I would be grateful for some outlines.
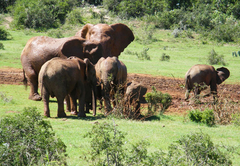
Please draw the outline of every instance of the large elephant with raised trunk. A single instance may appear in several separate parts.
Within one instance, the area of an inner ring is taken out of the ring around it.
[[[201,90],[205,89],[204,86],[208,86],[210,85],[211,92],[213,95],[214,100],[217,94],[217,85],[222,83],[224,81],[230,76],[230,71],[226,68],[224,67],[218,68],[216,71],[214,67],[209,65],[198,64],[193,66],[187,71],[187,72],[185,75],[185,89],[186,87],[185,99],[186,101],[189,97],[189,94],[192,89],[194,91],[194,95],[196,96],[200,94]]]
[[[72,56],[78,57],[82,59],[87,58],[94,64],[102,57],[102,48],[101,44],[88,41],[80,37],[76,36],[71,37],[67,38],[63,38],[57,39],[44,36],[38,36],[30,39],[27,43],[21,54],[21,62],[23,67],[24,83],[27,87],[27,81],[29,81],[31,89],[29,95],[29,99],[38,101],[42,99],[38,92],[38,76],[41,66],[46,62],[51,59],[55,57],[66,58]]]
[[[85,100],[86,93],[93,93],[93,103],[96,103],[95,96],[95,89],[97,82],[95,68],[93,64],[87,58],[83,60],[76,57],[72,57],[67,59],[58,58],[54,58],[46,62],[42,67],[39,73],[39,83],[41,90],[41,94],[43,99],[44,107],[44,115],[50,118],[49,101],[49,96],[57,98],[58,106],[58,110],[57,117],[66,117],[66,113],[64,111],[64,99],[69,96],[71,100],[71,105],[66,106],[73,111],[72,114],[77,114],[77,104],[76,100],[79,99],[79,110],[78,117],[85,117],[86,115],[84,110]],[[85,84],[91,85],[93,91],[86,91]],[[96,113],[96,108],[93,108],[95,115]]]
[[[99,84],[100,82],[101,90],[101,95],[103,98],[105,110],[106,114],[107,113],[112,109],[111,107],[110,100],[112,100],[113,106],[114,108],[115,106],[114,96],[117,90],[119,90],[123,95],[124,91],[124,87],[126,83],[127,77],[127,69],[124,63],[121,61],[116,57],[109,57],[105,58],[101,57],[95,66],[97,81]]]
[[[80,36],[85,39],[95,43],[99,43],[102,45],[103,51],[103,57],[110,57],[114,56],[118,57],[130,43],[134,40],[134,36],[133,33],[129,27],[124,24],[120,23],[110,25],[106,24],[95,24],[97,25],[90,24],[86,24],[81,30],[76,33],[76,36]]]

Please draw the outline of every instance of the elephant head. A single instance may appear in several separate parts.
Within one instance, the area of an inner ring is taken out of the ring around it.
[[[90,24],[86,24],[81,30],[77,32],[75,36],[79,36],[85,39],[95,43],[99,43],[102,45],[103,51],[103,57],[114,56],[118,57],[123,50],[134,40],[134,36],[131,30],[126,25],[119,23],[110,25],[104,24],[95,24],[97,25]]]
[[[72,37],[70,38],[62,44],[59,50],[59,55],[67,57],[72,56],[80,57],[82,59],[87,58],[94,64],[96,64],[98,60],[102,57],[102,45],[98,43],[91,42],[81,38],[76,37]]]
[[[218,68],[216,71],[217,75],[217,84],[220,84],[224,81],[230,76],[230,72],[227,68],[223,67],[220,67],[222,68]]]

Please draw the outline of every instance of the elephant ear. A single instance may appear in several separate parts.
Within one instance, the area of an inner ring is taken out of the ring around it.
[[[76,38],[71,38],[64,43],[63,44],[60,48],[60,56],[64,56],[68,57],[70,56],[74,56],[78,57],[82,59],[84,58],[83,51],[83,43],[86,41],[82,39],[83,40]]]
[[[113,24],[109,26],[114,30],[114,37],[115,35],[114,42],[114,46],[112,47],[111,54],[118,57],[119,56],[121,52],[123,52],[126,47],[134,40],[134,36],[133,33],[129,27],[123,24],[119,23],[115,24]]]
[[[224,81],[230,76],[230,72],[227,68],[223,67],[222,67],[220,68],[219,68],[216,70],[217,74],[217,84],[220,84]]]
[[[83,39],[88,39],[89,37],[88,38],[88,33],[90,29],[90,28],[94,26],[93,24],[85,24],[87,25],[83,26],[83,28],[76,33],[75,36],[85,38]]]

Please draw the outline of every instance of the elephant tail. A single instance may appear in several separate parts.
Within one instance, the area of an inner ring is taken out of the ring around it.
[[[25,86],[26,89],[27,87],[27,82],[28,82],[26,77],[24,69],[23,70],[23,81],[22,81]]]

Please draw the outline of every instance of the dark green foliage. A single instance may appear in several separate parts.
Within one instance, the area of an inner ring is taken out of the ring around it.
[[[215,125],[215,118],[213,110],[211,110],[207,109],[203,111],[199,111],[198,109],[194,110],[193,110],[188,113],[189,119],[194,122],[200,123],[200,122],[209,125],[207,126],[211,126]]]
[[[0,27],[0,40],[4,40],[11,39],[12,38],[9,32],[6,32],[8,31],[4,29],[6,28]]]
[[[224,56],[223,55],[219,55],[215,52],[214,48],[209,54],[207,59],[209,64],[212,65],[216,65],[216,64],[225,66],[226,64],[226,62],[224,60]]]
[[[77,8],[74,9],[70,12],[68,13],[66,19],[66,23],[74,25],[81,24],[85,23],[84,22],[83,20],[84,20],[82,16],[80,15],[82,15],[81,11]]]
[[[64,23],[65,19],[67,13],[72,10],[72,5],[74,5],[74,3],[68,3],[73,1],[68,0],[43,0],[39,1],[31,0],[30,1],[26,0],[17,0],[16,3],[12,9],[14,17],[14,20],[13,24],[14,24],[16,28],[31,28],[39,30],[45,30],[51,28],[55,28],[59,27],[60,23]]]
[[[152,88],[152,92],[149,92],[147,93],[145,98],[148,103],[148,111],[151,112],[156,112],[160,107],[160,113],[163,114],[166,109],[171,105],[172,99],[171,95],[170,95],[167,93],[158,92],[154,86]]]
[[[16,0],[0,0],[0,13],[7,13],[8,11],[8,7],[14,4]]]
[[[1,165],[43,165],[47,164],[56,163],[57,165],[66,164],[65,157],[66,147],[64,143],[60,139],[56,138],[49,121],[44,121],[41,115],[37,112],[36,108],[25,108],[23,112],[12,117],[5,117],[0,120],[0,161]]]
[[[160,61],[170,61],[170,56],[165,54],[166,53],[163,53],[160,59]]]

